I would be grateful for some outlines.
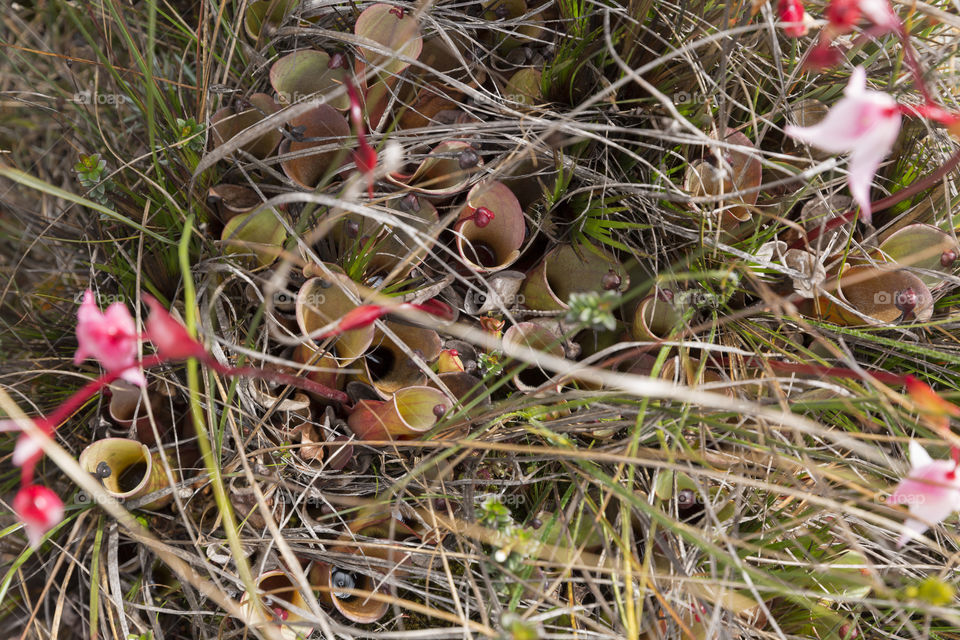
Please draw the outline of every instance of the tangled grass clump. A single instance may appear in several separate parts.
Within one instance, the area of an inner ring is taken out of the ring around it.
[[[0,114],[4,286],[0,295],[3,431],[27,430],[5,439],[0,618],[16,637],[229,638],[367,637],[848,638],[950,637],[960,631],[955,590],[957,417],[957,293],[955,72],[950,63],[960,21],[945,0],[906,6],[845,1],[767,4],[493,0],[469,3],[349,3],[273,0],[229,4],[107,1],[10,6]],[[81,344],[109,370],[72,363],[80,293],[99,309],[117,303],[131,318],[129,365],[146,377],[142,387]],[[867,103],[877,108],[850,130],[853,147],[822,134]],[[62,515],[26,498],[41,491],[65,502]]]

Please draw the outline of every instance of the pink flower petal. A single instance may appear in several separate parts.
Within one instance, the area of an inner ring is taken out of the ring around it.
[[[35,547],[39,544],[44,534],[62,521],[64,514],[64,506],[62,500],[53,491],[46,487],[31,484],[22,487],[15,497],[13,503],[14,510],[19,518],[24,524],[31,545]]]
[[[895,100],[887,94],[866,89],[866,75],[862,67],[857,67],[852,74],[844,91],[844,98],[837,102],[822,121],[815,126],[803,128],[788,125],[784,131],[790,136],[831,153],[851,153],[848,171],[848,184],[851,194],[860,206],[863,218],[867,223],[871,220],[870,190],[877,168],[893,147],[901,127],[901,116]]]
[[[891,504],[907,506],[911,517],[904,523],[905,529],[898,542],[898,547],[922,533],[930,526],[945,520],[960,506],[960,481],[954,461],[944,460],[932,460],[927,452],[918,443],[910,442],[910,456],[912,467],[910,474],[899,483],[887,501]]]
[[[143,299],[150,308],[150,314],[146,322],[146,337],[156,346],[158,354],[165,359],[174,360],[183,360],[191,357],[202,358],[206,353],[202,345],[191,337],[184,326],[174,319],[166,309],[154,298],[147,294],[143,294]]]
[[[888,30],[895,31],[899,28],[900,22],[889,1],[890,0],[859,0],[859,7],[863,14],[872,22],[878,26]]]
[[[136,363],[138,337],[134,320],[125,306],[118,302],[111,304],[104,314],[97,308],[92,291],[87,290],[84,295],[84,299],[78,311],[78,321],[76,330],[78,346],[74,359],[77,364],[88,357],[95,357],[107,371],[117,371],[134,367]],[[143,374],[134,369],[133,373],[124,372],[123,377],[137,384],[145,384]]]
[[[22,467],[30,462],[34,462],[42,456],[42,450],[37,441],[31,436],[26,433],[22,433],[18,438],[12,457],[13,466]]]

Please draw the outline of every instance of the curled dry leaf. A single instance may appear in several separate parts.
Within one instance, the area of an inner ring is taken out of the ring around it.
[[[427,380],[422,368],[437,358],[441,349],[441,339],[435,330],[387,321],[385,326],[396,335],[402,344],[419,356],[420,362],[410,358],[397,342],[387,336],[378,328],[375,332],[373,342],[376,346],[364,355],[364,381],[368,382],[385,398],[404,387],[420,385]]]
[[[470,144],[460,141],[444,141],[431,150],[413,173],[409,175],[395,173],[388,175],[388,180],[397,185],[408,187],[414,192],[433,197],[445,197],[455,195],[467,187],[471,178],[483,164],[483,160]],[[475,162],[464,162],[464,157],[476,158]]]
[[[879,245],[878,252],[882,257],[904,267],[912,267],[944,274],[953,272],[953,260],[944,259],[944,253],[947,257],[956,256],[958,252],[958,245],[950,234],[929,224],[910,224],[889,234]],[[916,273],[917,277],[932,289],[945,284],[942,275]]]
[[[340,321],[343,316],[358,307],[347,292],[358,298],[360,293],[357,285],[344,274],[335,265],[328,265],[333,275],[308,279],[298,292],[296,304],[296,316],[299,327],[307,338],[306,343],[312,350],[317,350],[319,345],[309,336]],[[363,355],[372,342],[375,330],[373,324],[341,332],[333,341],[332,354],[342,366],[348,365]]]
[[[383,440],[415,438],[427,432],[435,426],[439,418],[451,405],[450,401],[440,390],[424,386],[413,386],[398,390],[389,400],[359,400],[347,421],[350,429],[360,440]]]
[[[92,443],[81,452],[79,459],[80,467],[98,479],[107,493],[118,499],[135,499],[169,487],[160,452],[151,453],[146,445],[131,439],[121,438],[106,438]],[[149,510],[163,507],[172,500],[172,494],[168,494],[141,507]]]
[[[272,37],[276,29],[298,4],[299,0],[258,0],[247,5],[247,9],[244,18],[244,26],[246,34],[251,40],[256,41]]]
[[[757,202],[762,178],[762,166],[753,144],[745,135],[739,132],[734,132],[727,135],[724,141],[743,149],[719,148],[720,158],[711,153],[706,159],[689,163],[685,176],[684,189],[694,197],[717,196],[716,210],[721,211],[720,221],[722,226],[728,226],[751,219],[750,207]],[[728,198],[720,197],[738,191],[747,191]]]
[[[504,343],[516,345],[543,352],[555,357],[561,358],[565,356],[562,337],[540,324],[532,322],[521,322],[508,328],[503,337]],[[523,362],[524,369],[511,379],[515,385],[521,392],[530,392],[542,386],[552,375],[535,363],[528,364]],[[559,384],[555,387],[559,389]]]
[[[816,197],[803,205],[800,212],[800,220],[805,230],[809,233],[822,228],[832,220],[843,215],[851,210],[853,206],[853,199],[849,196],[838,194],[832,194],[825,197]],[[842,224],[825,232],[812,242],[812,246],[825,253],[841,248],[847,244],[850,238],[852,227],[848,224]]]
[[[218,184],[208,189],[207,203],[216,213],[220,221],[225,223],[237,215],[251,212],[264,202],[254,189],[240,185],[226,184]]]
[[[654,293],[640,300],[635,309],[633,317],[632,332],[634,338],[640,341],[652,341],[669,338],[679,330],[682,320],[682,315],[673,303],[662,299]]]

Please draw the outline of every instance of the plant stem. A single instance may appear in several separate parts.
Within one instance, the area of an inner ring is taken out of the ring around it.
[[[332,389],[324,385],[303,377],[251,366],[237,367],[224,366],[208,354],[201,361],[215,371],[225,376],[257,378],[302,389],[314,393],[343,404],[349,404],[349,398],[344,392]]]
[[[55,429],[94,395],[121,377],[123,373],[130,369],[137,367],[149,368],[164,362],[159,356],[154,355],[146,358],[132,366],[104,374],[98,378],[89,382],[71,396],[48,416],[43,418],[51,429]]]

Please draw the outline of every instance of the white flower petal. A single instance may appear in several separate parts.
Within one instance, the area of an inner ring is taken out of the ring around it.
[[[911,440],[909,444],[909,458],[911,467],[915,469],[921,467],[932,464],[933,460],[923,447],[916,440]]]
[[[24,433],[17,440],[12,458],[12,462],[14,466],[21,467],[28,461],[39,454],[41,450],[40,446],[34,438]]]
[[[868,134],[861,136],[860,142],[856,145],[851,154],[848,168],[848,184],[851,194],[860,206],[863,218],[869,222],[871,217],[870,202],[870,190],[877,170],[883,160],[889,153],[895,141],[900,129],[900,116],[898,114],[890,118],[885,118],[874,127]]]
[[[860,98],[866,91],[866,70],[861,66],[857,66],[853,71],[844,90],[844,95],[849,98]]]
[[[905,520],[903,527],[903,531],[897,542],[897,548],[900,548],[913,539],[918,537],[928,529],[927,525],[917,520],[911,519]]]

